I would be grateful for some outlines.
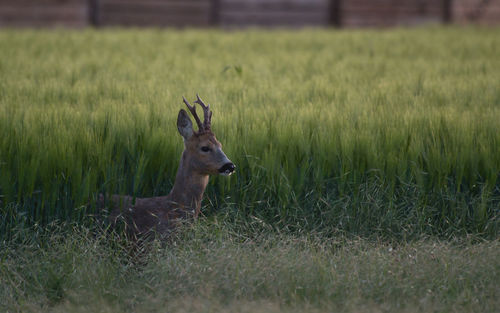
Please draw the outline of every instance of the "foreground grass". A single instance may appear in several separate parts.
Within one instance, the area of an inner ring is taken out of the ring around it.
[[[110,233],[90,231],[86,228],[76,227],[72,230],[53,229],[40,231],[16,232],[13,241],[3,242],[0,251],[0,310],[6,312],[272,312],[332,312],[493,312],[500,306],[500,245],[498,241],[475,241],[463,239],[455,241],[423,240],[415,242],[398,242],[392,243],[342,238],[325,238],[320,235],[297,236],[274,233],[266,231],[245,235],[215,223],[199,223],[167,244],[153,243],[141,252],[131,250],[129,244]]]
[[[383,31],[338,31],[328,30],[227,32],[211,30],[90,30],[0,31],[0,195],[1,233],[8,234],[8,229],[24,223],[48,223],[53,220],[81,221],[89,211],[84,205],[98,192],[121,193],[143,196],[163,195],[171,188],[183,143],[176,130],[175,122],[182,94],[191,99],[197,92],[212,105],[214,112],[213,127],[230,158],[237,164],[238,172],[229,180],[213,179],[207,190],[209,199],[204,210],[209,215],[217,211],[233,216],[257,217],[278,227],[338,232],[369,236],[373,234],[404,238],[424,234],[450,236],[474,233],[495,238],[499,232],[500,192],[500,58],[500,30],[481,28],[432,28]]]

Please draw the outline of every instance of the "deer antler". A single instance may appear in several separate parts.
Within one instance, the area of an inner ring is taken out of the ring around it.
[[[183,95],[183,101],[186,105],[193,116],[198,126],[200,132],[201,131],[203,130],[203,125],[200,120],[196,112],[196,107],[189,104],[189,103]]]
[[[193,116],[198,126],[199,130],[200,133],[205,131],[209,131],[211,128],[211,121],[212,111],[210,111],[210,105],[205,105],[205,104],[197,94],[197,100],[193,103],[197,103],[202,107],[204,114],[204,122],[202,123],[198,116],[196,112],[196,108],[194,105],[190,105],[188,101],[183,96],[183,101],[186,105]]]
[[[210,104],[206,105],[205,104],[201,99],[197,93],[197,100],[194,102],[197,103],[203,108],[204,114],[204,121],[203,126],[206,131],[210,130],[211,128],[211,123],[212,111],[210,111]]]

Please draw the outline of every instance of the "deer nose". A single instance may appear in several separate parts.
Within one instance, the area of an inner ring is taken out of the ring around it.
[[[225,175],[231,175],[234,171],[236,167],[233,163],[229,162],[224,165],[218,170],[220,174]]]

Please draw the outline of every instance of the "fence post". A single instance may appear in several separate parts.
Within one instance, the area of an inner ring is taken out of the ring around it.
[[[220,21],[220,0],[212,0],[211,3],[210,22],[213,25],[219,25]]]
[[[451,23],[453,20],[453,13],[452,15],[453,9],[453,0],[443,0],[443,22],[446,24]]]
[[[329,6],[330,8],[329,17],[329,21],[330,25],[332,25],[336,27],[341,27],[342,25],[342,0],[330,0]]]
[[[101,0],[88,0],[88,7],[89,17],[89,21],[91,25],[96,27],[99,26],[99,1]]]

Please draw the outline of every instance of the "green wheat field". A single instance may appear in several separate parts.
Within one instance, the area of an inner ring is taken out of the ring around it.
[[[433,27],[411,29],[373,30],[247,30],[243,31],[131,29],[71,30],[0,30],[0,312],[484,312],[494,312],[500,303],[500,28]],[[139,249],[106,226],[106,211],[95,206],[98,193],[115,193],[146,197],[167,194],[172,186],[183,145],[176,128],[177,112],[183,107],[182,96],[192,101],[197,93],[212,106],[212,128],[237,169],[233,177],[212,177],[203,201],[203,217],[180,230],[169,242],[151,242]]]

